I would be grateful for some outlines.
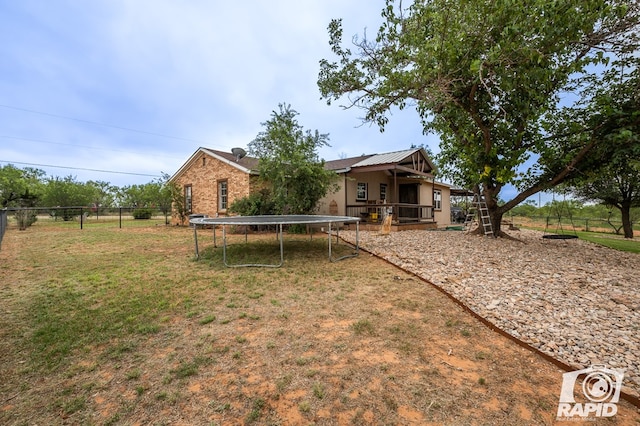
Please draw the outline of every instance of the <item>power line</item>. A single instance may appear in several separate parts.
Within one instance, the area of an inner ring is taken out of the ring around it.
[[[97,169],[86,168],[76,167],[62,166],[42,164],[22,162],[10,161],[4,160],[0,160],[0,163],[27,165],[41,167],[59,168],[64,169],[76,170],[98,172],[104,173],[119,174],[130,175],[152,177],[163,177],[159,175],[128,172],[117,171],[113,171]]]
[[[131,151],[112,149],[82,145],[67,143],[49,141],[38,139],[19,137],[12,136],[0,135],[0,138],[26,141],[56,145],[67,146],[97,150],[105,151],[110,152],[116,152],[132,154],[142,155],[142,153]],[[154,156],[162,156],[168,158],[175,158],[174,156],[159,154],[154,154]]]
[[[208,142],[201,141],[193,139],[174,136],[158,133],[135,129],[109,124],[103,123],[82,119],[38,111],[8,105],[0,104],[0,107],[20,111],[52,117],[65,119],[84,123],[114,128],[127,131],[150,135],[171,139],[198,143],[199,144],[208,144]]]

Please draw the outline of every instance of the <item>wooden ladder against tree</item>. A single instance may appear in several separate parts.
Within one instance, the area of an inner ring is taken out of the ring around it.
[[[466,214],[464,225],[464,230],[468,233],[476,222],[477,210],[477,209],[475,201],[475,196],[474,198],[474,202],[469,206],[467,211]]]
[[[467,213],[465,221],[465,229],[470,230],[470,228],[475,221],[478,215],[478,226],[481,228],[484,235],[493,235],[493,231],[490,217],[487,205],[483,196],[476,194],[475,193],[472,205]]]

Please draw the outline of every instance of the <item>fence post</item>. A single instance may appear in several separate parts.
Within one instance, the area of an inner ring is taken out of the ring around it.
[[[7,210],[0,210],[0,250],[1,248],[2,242],[7,226],[7,218],[8,214]]]
[[[82,231],[83,227],[83,223],[84,215],[83,208],[80,208],[80,228]]]
[[[122,207],[119,207],[119,227],[121,230],[122,226]]]

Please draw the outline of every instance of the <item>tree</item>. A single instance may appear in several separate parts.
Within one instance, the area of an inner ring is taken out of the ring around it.
[[[122,205],[137,208],[143,208],[152,207],[156,205],[159,195],[160,184],[151,182],[153,183],[131,185],[121,188],[119,196]]]
[[[624,0],[568,0],[560,2],[533,0],[524,5],[506,0],[486,1],[464,0],[417,0],[407,9],[388,0],[381,16],[385,19],[374,40],[354,38],[355,52],[342,46],[342,28],[340,19],[329,24],[330,46],[339,59],[335,62],[321,60],[318,83],[321,94],[330,103],[348,94],[346,108],[362,108],[365,112],[364,120],[377,123],[383,131],[391,109],[414,106],[421,117],[425,132],[435,131],[441,135],[440,171],[457,185],[481,192],[486,199],[495,235],[499,235],[502,215],[532,195],[561,183],[571,177],[576,167],[596,143],[590,139],[582,145],[561,147],[565,155],[551,168],[543,169],[525,164],[528,160],[549,155],[550,148],[554,148],[555,135],[546,134],[540,120],[555,107],[562,92],[584,88],[581,79],[592,66],[607,66],[608,56],[637,48],[638,3]],[[520,191],[514,198],[499,206],[498,200],[501,189],[508,184],[514,184]]]
[[[74,176],[70,175],[64,178],[54,177],[47,179],[43,191],[42,204],[47,207],[83,207],[91,204],[94,194],[94,189],[86,184],[77,181]],[[71,220],[76,213],[72,210],[64,210],[60,213],[65,221]],[[55,213],[57,217],[59,212],[56,209]]]
[[[44,171],[37,169],[30,168],[20,169],[10,164],[0,167],[0,207],[4,208],[9,207],[32,207],[36,204],[41,192],[41,184],[40,180],[44,175]]]
[[[248,146],[249,153],[259,159],[258,169],[261,181],[269,188],[275,208],[275,212],[281,214],[311,214],[317,207],[317,202],[330,191],[335,189],[336,173],[324,169],[324,161],[319,158],[316,150],[323,146],[328,146],[328,135],[303,129],[296,120],[297,112],[288,105],[279,104],[279,112],[273,111],[271,119],[261,124],[264,128]]]
[[[183,200],[184,198],[178,185],[174,182],[169,181],[171,176],[169,174],[162,172],[161,177],[153,182],[158,185],[157,199],[156,203],[159,209],[163,214],[165,218],[165,225],[169,225],[169,215],[171,214],[172,208],[176,201],[176,198]]]
[[[118,189],[118,188],[105,181],[94,181],[90,180],[85,183],[92,191],[92,199],[93,207],[97,217],[104,208],[109,208],[113,206]]]
[[[184,224],[186,220],[189,213],[186,203],[186,201],[181,189],[176,182],[168,182],[168,188],[171,193],[173,211],[175,212],[179,220],[179,224]]]
[[[625,65],[622,69],[607,73],[605,81],[611,83],[599,89],[589,102],[588,109],[588,120],[594,121],[593,130],[589,136],[602,142],[591,154],[591,160],[587,167],[570,183],[574,194],[585,200],[596,201],[620,210],[625,238],[633,238],[633,227],[631,213],[632,207],[640,207],[640,71],[635,63],[637,59],[616,61],[617,64]]]

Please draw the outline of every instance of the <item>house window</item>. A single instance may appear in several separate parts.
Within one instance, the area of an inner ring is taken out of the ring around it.
[[[185,210],[188,214],[192,212],[192,186],[187,184],[184,188],[184,194]]]
[[[357,185],[356,196],[356,200],[359,201],[366,201],[368,198],[367,183],[358,182]]]
[[[380,186],[380,200],[382,201],[386,201],[387,197],[387,184],[381,183]]]
[[[225,180],[221,181],[218,181],[218,211],[226,211],[228,203],[228,182]]]
[[[435,190],[433,191],[434,203],[434,209],[437,210],[441,210],[442,208],[442,192],[439,190]]]

